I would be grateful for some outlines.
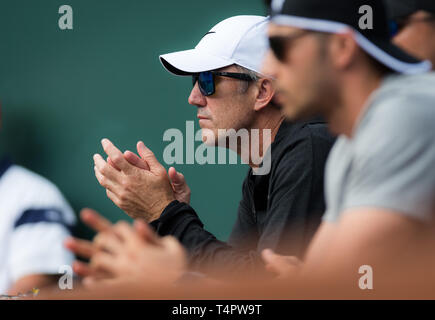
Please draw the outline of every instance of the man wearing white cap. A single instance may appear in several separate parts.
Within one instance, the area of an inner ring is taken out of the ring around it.
[[[219,134],[218,129],[245,129],[249,132],[254,129],[271,131],[271,144],[260,140],[260,146],[239,144],[234,150],[240,154],[257,146],[263,157],[268,149],[271,155],[270,171],[262,175],[255,174],[258,169],[252,158],[246,159],[251,167],[243,184],[243,189],[236,222],[228,243],[221,242],[203,228],[203,224],[189,203],[189,193],[183,177],[171,167],[168,174],[142,142],[138,143],[138,151],[143,159],[136,158],[130,153],[122,154],[107,138],[102,141],[103,147],[109,158],[108,163],[99,155],[94,156],[97,179],[106,190],[110,199],[133,218],[143,218],[153,226],[160,236],[171,235],[179,239],[189,253],[189,262],[192,269],[210,273],[210,267],[219,267],[220,271],[248,271],[255,268],[261,260],[259,254],[262,249],[271,247],[280,252],[301,256],[320,220],[320,214],[324,211],[323,188],[323,173],[325,161],[334,140],[328,133],[325,125],[320,119],[297,123],[283,123],[283,116],[273,100],[275,95],[272,79],[260,73],[263,58],[268,49],[266,34],[267,18],[259,16],[237,16],[222,21],[206,33],[195,49],[160,56],[161,64],[170,72],[182,76],[192,76],[194,86],[189,97],[189,103],[197,107],[199,123],[203,131],[203,141],[210,145],[217,145],[227,139]],[[92,265],[102,270],[113,265],[106,256],[104,265],[99,265],[94,259]],[[218,202],[219,190],[210,189]],[[137,168],[140,163],[142,167],[149,167],[150,171]],[[70,242],[68,246],[74,250],[74,243]],[[204,187],[214,188],[205,182]],[[110,248],[99,248],[108,252]],[[106,241],[99,241],[103,246]],[[227,268],[220,268],[224,264]]]

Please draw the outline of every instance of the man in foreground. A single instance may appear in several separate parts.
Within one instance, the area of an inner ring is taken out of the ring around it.
[[[351,276],[356,274],[360,266],[384,263],[393,268],[398,265],[420,246],[423,236],[431,233],[433,222],[435,183],[435,173],[432,168],[435,161],[434,121],[435,79],[433,74],[419,74],[431,68],[431,63],[418,61],[391,44],[388,39],[389,33],[382,3],[375,1],[332,1],[326,10],[320,0],[285,1],[282,6],[276,1],[272,2],[272,17],[269,29],[269,37],[274,56],[268,62],[268,71],[277,78],[278,87],[283,97],[285,114],[291,119],[298,119],[302,116],[320,112],[329,121],[331,129],[340,136],[328,160],[326,176],[326,189],[327,209],[323,221],[310,246],[304,264],[296,266],[270,251],[265,251],[263,256],[269,268],[282,275],[290,276],[297,270],[342,274]],[[360,8],[364,5],[372,6],[374,17],[373,30],[361,30],[358,25]],[[338,17],[332,8],[342,9]]]

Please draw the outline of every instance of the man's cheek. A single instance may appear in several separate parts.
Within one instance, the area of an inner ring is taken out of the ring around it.
[[[285,90],[292,87],[293,85],[294,71],[290,70],[290,68],[286,67],[287,68],[283,69],[279,76],[278,83],[280,88],[282,88]]]

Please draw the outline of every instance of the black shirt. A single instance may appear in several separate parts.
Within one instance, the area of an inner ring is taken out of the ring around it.
[[[326,123],[316,120],[307,122],[295,123],[283,122],[271,146],[271,169],[268,175],[254,175],[251,168],[243,183],[242,198],[239,205],[237,219],[227,243],[218,240],[203,228],[203,224],[192,207],[185,203],[174,201],[164,210],[160,218],[151,224],[161,236],[172,235],[179,239],[188,252],[191,269],[211,274],[217,268],[221,273],[246,274],[257,269],[261,260],[261,251],[266,248],[270,248],[281,254],[301,257],[318,226],[325,209],[323,186],[324,169],[328,154],[335,139],[328,133]]]

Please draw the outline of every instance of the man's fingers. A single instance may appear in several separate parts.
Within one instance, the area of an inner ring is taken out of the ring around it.
[[[140,219],[136,219],[134,222],[134,228],[138,235],[145,241],[154,245],[159,245],[159,239],[158,237],[150,227],[147,223]]]
[[[117,148],[114,145],[110,140],[106,139],[102,139],[101,143],[103,148],[105,152],[109,157],[115,165],[118,168],[125,173],[129,174],[132,170],[132,166],[129,163],[124,157],[121,151]]]
[[[108,189],[106,189],[106,194],[109,199],[117,206],[119,207],[120,200],[119,199],[115,193]]]
[[[93,157],[95,168],[103,175],[108,179],[109,179],[115,182],[115,183],[119,183],[120,177],[123,174],[117,170],[114,166],[108,164],[99,154],[95,154]]]
[[[120,253],[123,249],[122,244],[120,241],[113,232],[101,232],[95,237],[93,242],[97,250],[100,250],[115,254]]]
[[[282,256],[275,253],[271,249],[266,249],[262,251],[262,257],[266,264],[266,269],[275,273],[282,277],[284,277],[290,273],[292,269],[296,269],[301,265],[298,259],[294,257]]]
[[[95,278],[91,276],[86,276],[88,277],[84,277],[84,279],[82,281],[83,286],[87,289],[91,290],[97,288],[98,286],[99,281]]]
[[[116,256],[113,255],[106,252],[101,251],[97,251],[91,260],[90,265],[90,267],[94,269],[96,272],[108,274],[113,274],[114,269],[116,264]]]
[[[90,290],[95,289],[100,289],[104,287],[111,288],[115,285],[119,283],[119,280],[115,278],[115,279],[108,277],[110,278],[100,278],[92,276],[83,279],[82,283],[85,288]]]
[[[184,255],[185,253],[184,249],[179,241],[173,236],[164,236],[161,241],[163,246],[170,252],[173,254],[182,254]]]
[[[107,160],[107,163],[117,170],[120,171],[121,171],[113,162],[110,158],[111,157],[107,157],[106,162]]]
[[[94,172],[97,179],[97,180],[101,186],[105,188],[114,191],[117,185],[112,180],[107,178],[100,172],[96,166],[94,166]]]
[[[137,143],[137,149],[138,153],[141,157],[141,158],[147,162],[149,166],[151,171],[153,172],[156,170],[161,170],[163,167],[158,161],[155,156],[153,152],[148,148],[145,145],[142,141],[141,141]]]
[[[74,272],[82,278],[91,276],[93,274],[93,270],[89,265],[89,264],[79,261],[75,260],[77,261],[74,261],[72,267]]]
[[[145,170],[150,170],[149,166],[145,160],[143,159],[142,159],[134,153],[130,151],[125,151],[124,154],[124,158],[132,165]]]
[[[273,263],[275,260],[276,254],[270,249],[264,249],[261,254],[264,261],[264,262],[269,263]]]
[[[64,245],[65,247],[76,255],[86,259],[90,259],[93,255],[95,251],[92,242],[72,237],[69,237],[69,238],[65,240]]]
[[[97,232],[102,232],[107,230],[111,228],[112,227],[112,223],[97,212],[96,211],[91,209],[85,208],[80,213],[81,220],[87,225]]]
[[[124,242],[133,242],[135,239],[136,234],[135,231],[130,224],[125,221],[119,221],[121,222],[116,223],[113,228],[114,233]]]

